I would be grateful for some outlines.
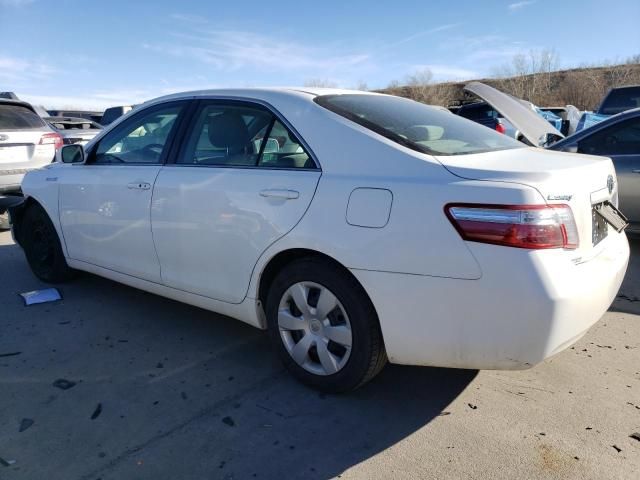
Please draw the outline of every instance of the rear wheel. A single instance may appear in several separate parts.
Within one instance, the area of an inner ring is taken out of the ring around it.
[[[294,261],[285,267],[274,279],[268,294],[266,310],[270,336],[286,368],[303,383],[324,391],[341,392],[355,389],[372,379],[384,366],[387,360],[376,313],[367,295],[355,279],[340,268],[320,259],[307,258]]]
[[[41,280],[48,283],[57,283],[67,281],[73,278],[76,272],[67,265],[57,233],[48,215],[43,208],[38,205],[31,205],[24,214],[21,225],[22,243],[27,260],[34,274]]]

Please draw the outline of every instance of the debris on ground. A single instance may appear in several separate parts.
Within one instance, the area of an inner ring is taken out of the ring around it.
[[[229,416],[222,418],[222,422],[229,426],[235,426],[235,423],[233,419]]]
[[[640,441],[640,432],[636,432],[632,434],[629,437],[638,441]]]
[[[102,404],[100,403],[97,404],[96,408],[90,418],[92,419],[90,420],[94,420],[99,417],[102,412]]]
[[[468,402],[468,406],[472,409],[474,410],[477,409],[477,405],[476,405],[469,403]]]
[[[4,466],[5,467],[9,467],[16,463],[16,461],[14,460],[6,460],[1,457],[0,458],[0,465]]]
[[[18,294],[23,298],[26,307],[27,306],[37,304],[53,302],[58,301],[63,299],[59,291],[55,288],[49,288],[47,289],[30,291]]]
[[[622,450],[622,449],[615,445],[612,445],[612,446],[619,454]]]
[[[8,353],[4,353],[0,354],[0,358],[5,357],[10,357],[19,355],[23,352],[12,352]]]
[[[34,419],[25,418],[21,420],[19,428],[19,433],[23,432],[29,428],[34,424]]]
[[[57,388],[64,390],[67,390],[75,386],[76,382],[64,379],[58,379],[54,381],[52,385]]]
[[[448,411],[444,411],[442,412],[437,416],[446,416],[451,414],[452,413]]]

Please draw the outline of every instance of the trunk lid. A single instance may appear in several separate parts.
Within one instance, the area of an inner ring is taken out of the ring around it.
[[[41,130],[3,130],[0,134],[0,168],[6,165],[20,164],[30,161],[33,157],[37,146],[43,133]]]
[[[526,185],[536,189],[542,196],[541,200],[549,204],[565,204],[571,207],[578,229],[580,244],[578,250],[585,261],[589,258],[586,254],[598,252],[602,245],[606,245],[606,239],[594,244],[592,207],[607,200],[617,207],[618,203],[617,184],[616,176],[612,161],[608,158],[552,151],[535,148],[522,148],[469,155],[451,156],[438,156],[437,158],[452,174],[466,179],[514,183]],[[609,226],[608,236],[615,231]],[[609,191],[610,182],[614,187]]]
[[[544,146],[565,136],[550,124],[550,123],[535,112],[533,104],[529,102],[511,96],[480,82],[471,82],[464,87],[464,90],[472,93],[485,101],[508,120],[533,146]]]

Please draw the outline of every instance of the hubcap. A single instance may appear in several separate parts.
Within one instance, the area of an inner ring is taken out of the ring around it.
[[[296,363],[306,370],[317,375],[331,375],[342,369],[346,364],[350,356],[352,344],[352,331],[350,321],[344,308],[335,295],[324,286],[311,282],[300,282],[293,285],[286,290],[281,299],[278,312],[278,322],[281,338],[286,349]]]

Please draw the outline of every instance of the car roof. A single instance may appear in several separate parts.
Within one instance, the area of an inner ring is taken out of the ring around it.
[[[253,98],[263,100],[267,100],[275,95],[302,98],[306,97],[309,99],[322,95],[362,94],[377,95],[381,94],[367,91],[332,88],[310,87],[252,87],[250,88],[237,88],[211,89],[181,92],[168,95],[144,102],[145,104],[182,99],[213,96]]]

